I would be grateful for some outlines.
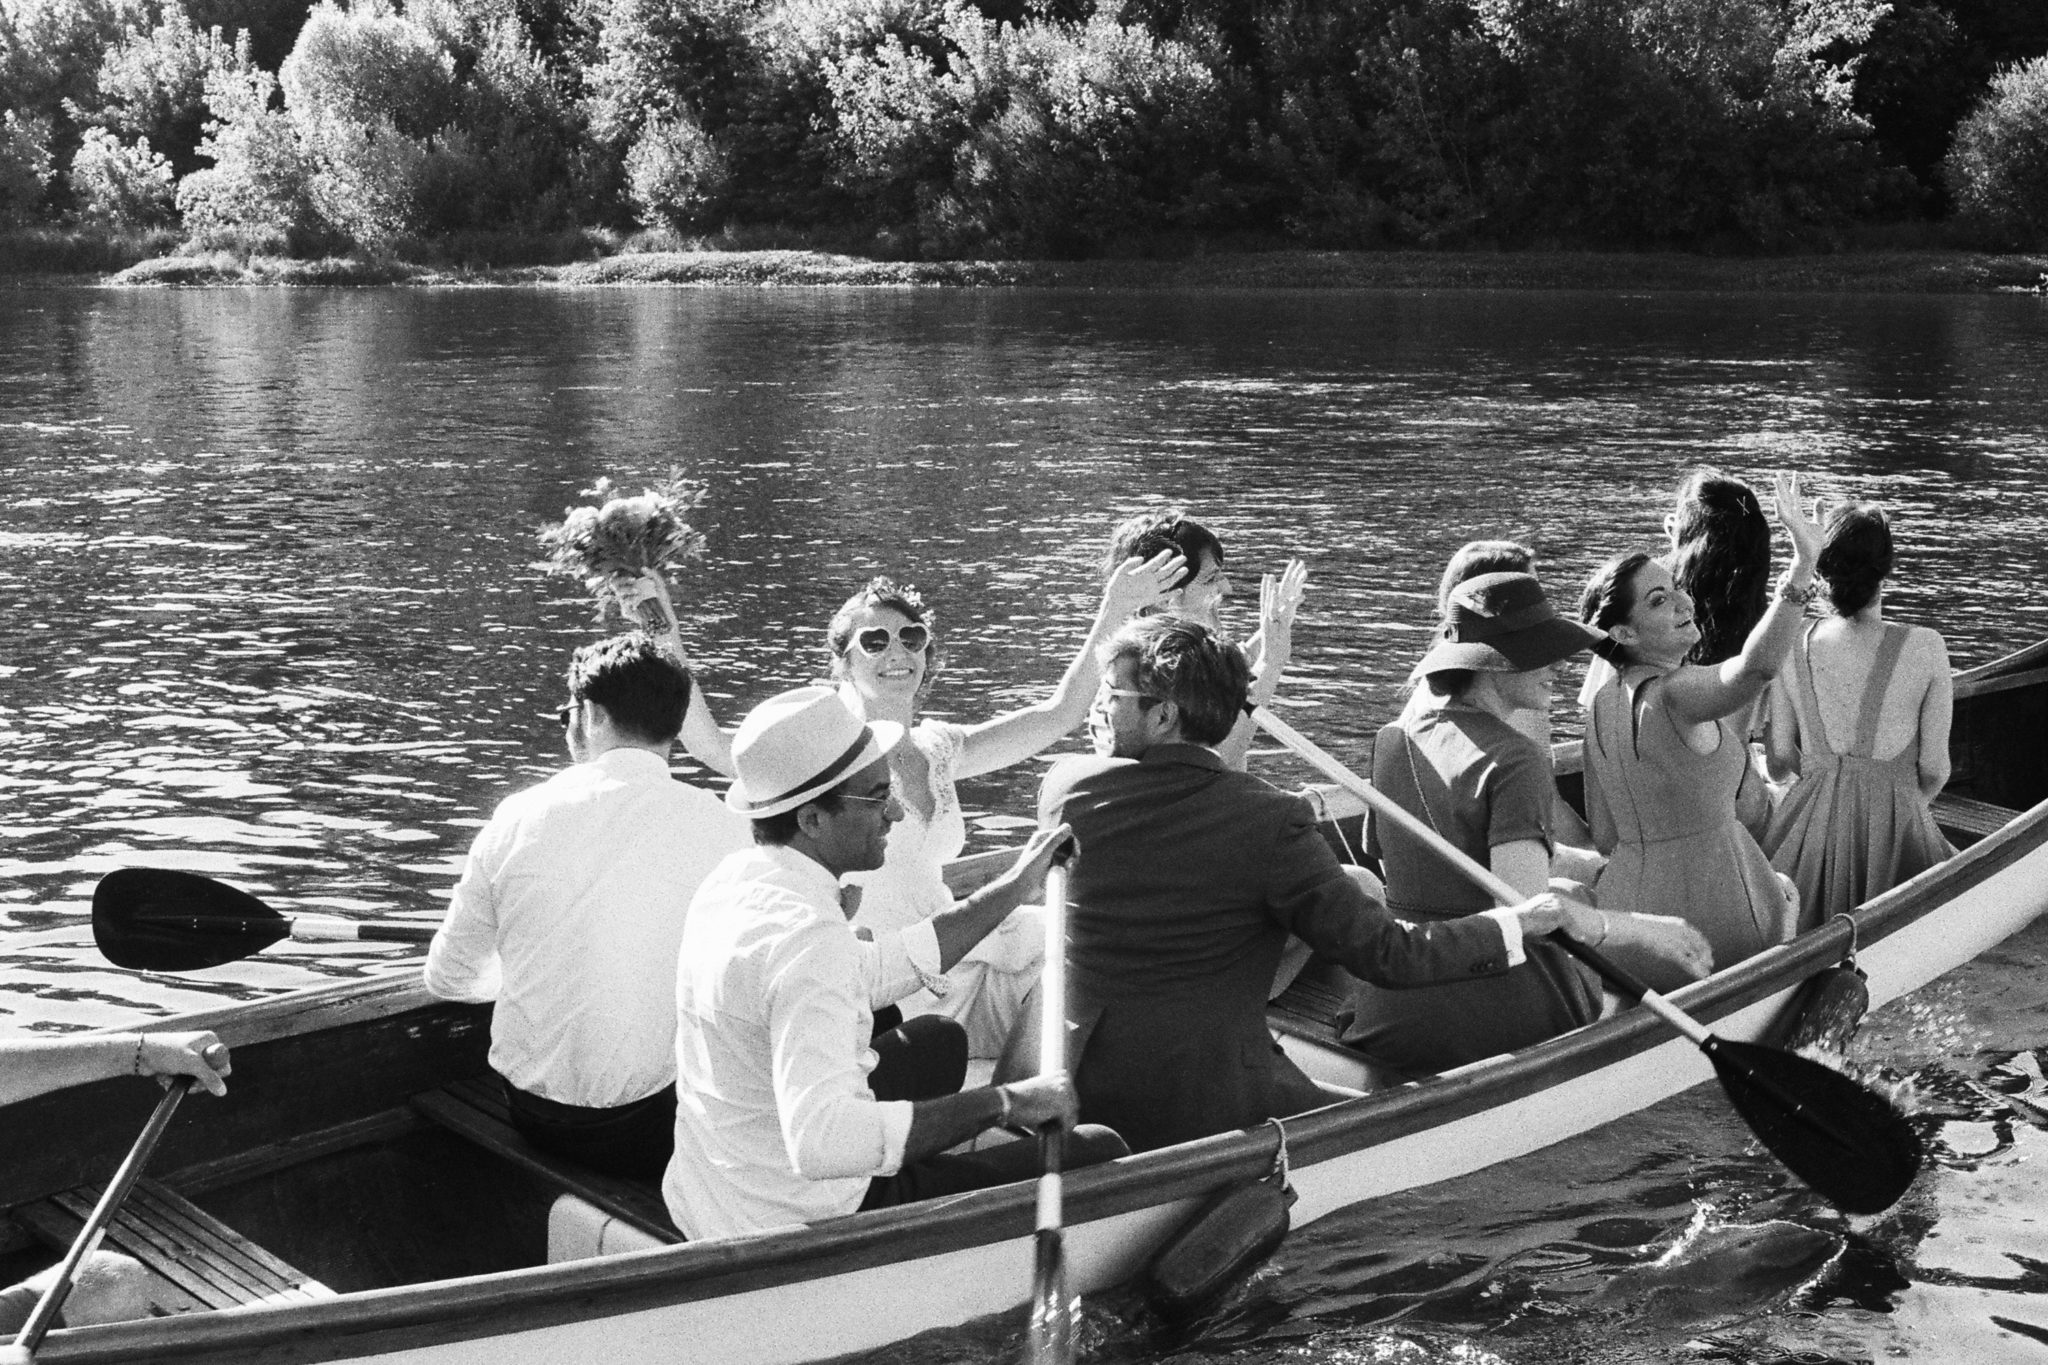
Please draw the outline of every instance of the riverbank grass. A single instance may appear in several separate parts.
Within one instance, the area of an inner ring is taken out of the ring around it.
[[[708,250],[623,250],[535,264],[491,266],[457,255],[436,260],[354,255],[303,258],[234,250],[197,251],[138,240],[86,251],[41,241],[15,274],[16,281],[60,279],[127,286],[353,286],[406,284],[430,286],[919,287],[1021,287],[1255,289],[1635,289],[1660,291],[1925,293],[1944,294],[2048,289],[2048,253],[2003,254],[1952,249],[1877,250],[1779,257],[1724,257],[1677,253],[1222,251],[1176,257],[1058,261],[896,261],[805,249]],[[166,254],[136,258],[148,246]]]

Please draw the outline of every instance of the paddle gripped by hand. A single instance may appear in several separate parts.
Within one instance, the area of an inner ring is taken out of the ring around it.
[[[1920,1139],[1896,1108],[1864,1085],[1809,1058],[1762,1045],[1721,1038],[1574,936],[1584,925],[1575,916],[1586,907],[1556,907],[1566,932],[1551,934],[1551,940],[1700,1047],[1711,1062],[1729,1100],[1772,1154],[1810,1187],[1848,1213],[1878,1213],[1895,1203],[1918,1173],[1923,1157]],[[1268,731],[1392,823],[1397,824],[1504,906],[1521,902],[1515,890],[1384,793],[1363,780],[1280,719],[1261,708],[1257,716]]]

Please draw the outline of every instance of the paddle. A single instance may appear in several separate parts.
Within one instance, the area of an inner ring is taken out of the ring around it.
[[[6,1352],[0,1355],[0,1365],[30,1360],[61,1309],[81,1264],[97,1248],[112,1218],[140,1176],[189,1086],[183,1077],[168,1078],[167,1089],[127,1155],[88,1216],[50,1283]],[[226,1047],[216,1043],[203,1054],[209,1064],[218,1067],[226,1059]]]
[[[145,970],[182,971],[216,966],[244,959],[287,937],[299,941],[428,942],[434,935],[433,925],[398,922],[358,921],[328,916],[285,917],[247,893],[198,874],[166,869],[124,868],[105,875],[95,889],[92,912],[95,942],[104,956],[115,965]]]
[[[1028,1365],[1072,1365],[1075,1358],[1074,1306],[1066,1285],[1062,1224],[1062,1134],[1058,1122],[1045,1124],[1039,1135],[1043,1171],[1038,1190],[1033,1292],[1025,1355]],[[1064,1075],[1066,1068],[1065,920],[1067,911],[1067,868],[1057,862],[1047,870],[1045,885],[1045,956],[1040,983],[1040,1075]]]
[[[1894,1204],[1918,1173],[1922,1157],[1920,1140],[1894,1106],[1862,1084],[1813,1060],[1763,1045],[1721,1038],[1599,953],[1560,932],[1552,936],[1561,948],[1585,963],[1628,998],[1637,1000],[1704,1051],[1732,1104],[1766,1148],[1807,1185],[1847,1212],[1876,1213]],[[1444,839],[1432,828],[1263,708],[1257,719],[1269,732],[1379,814],[1425,844],[1504,906],[1524,900],[1514,888]]]

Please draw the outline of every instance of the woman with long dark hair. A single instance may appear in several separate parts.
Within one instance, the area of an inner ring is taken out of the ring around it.
[[[1722,968],[1789,937],[1794,927],[1791,904],[1757,843],[1735,818],[1734,795],[1749,764],[1748,746],[1729,718],[1744,717],[1778,671],[1810,598],[1820,542],[1820,523],[1804,514],[1795,480],[1779,475],[1775,506],[1792,542],[1792,563],[1740,652],[1714,667],[1688,661],[1700,635],[1691,600],[1661,561],[1642,551],[1616,558],[1595,571],[1583,595],[1580,619],[1609,635],[1601,650],[1618,671],[1597,693],[1587,714],[1585,760],[1590,821],[1597,847],[1610,858],[1595,888],[1598,903],[1681,915],[1706,935]]]
[[[1882,587],[1892,568],[1893,544],[1887,517],[1875,504],[1849,503],[1832,511],[1817,564],[1832,614],[1809,624],[1791,651],[1791,666],[1773,683],[1767,752],[1775,780],[1794,780],[1762,842],[1775,867],[1794,881],[1802,897],[1801,929],[1813,927],[1951,856],[1929,806],[1949,777],[1948,743],[1953,695],[1945,642],[1935,630],[1885,621]]]

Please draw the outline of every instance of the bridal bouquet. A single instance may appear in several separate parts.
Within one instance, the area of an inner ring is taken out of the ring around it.
[[[600,618],[615,598],[607,589],[615,575],[665,570],[671,565],[702,558],[706,538],[684,518],[704,501],[705,487],[676,471],[659,487],[646,489],[638,496],[624,496],[608,477],[580,493],[597,504],[566,508],[563,522],[541,529],[539,536],[550,572],[580,578],[599,600]],[[666,630],[668,623],[657,601],[641,602],[642,617],[653,629]]]

